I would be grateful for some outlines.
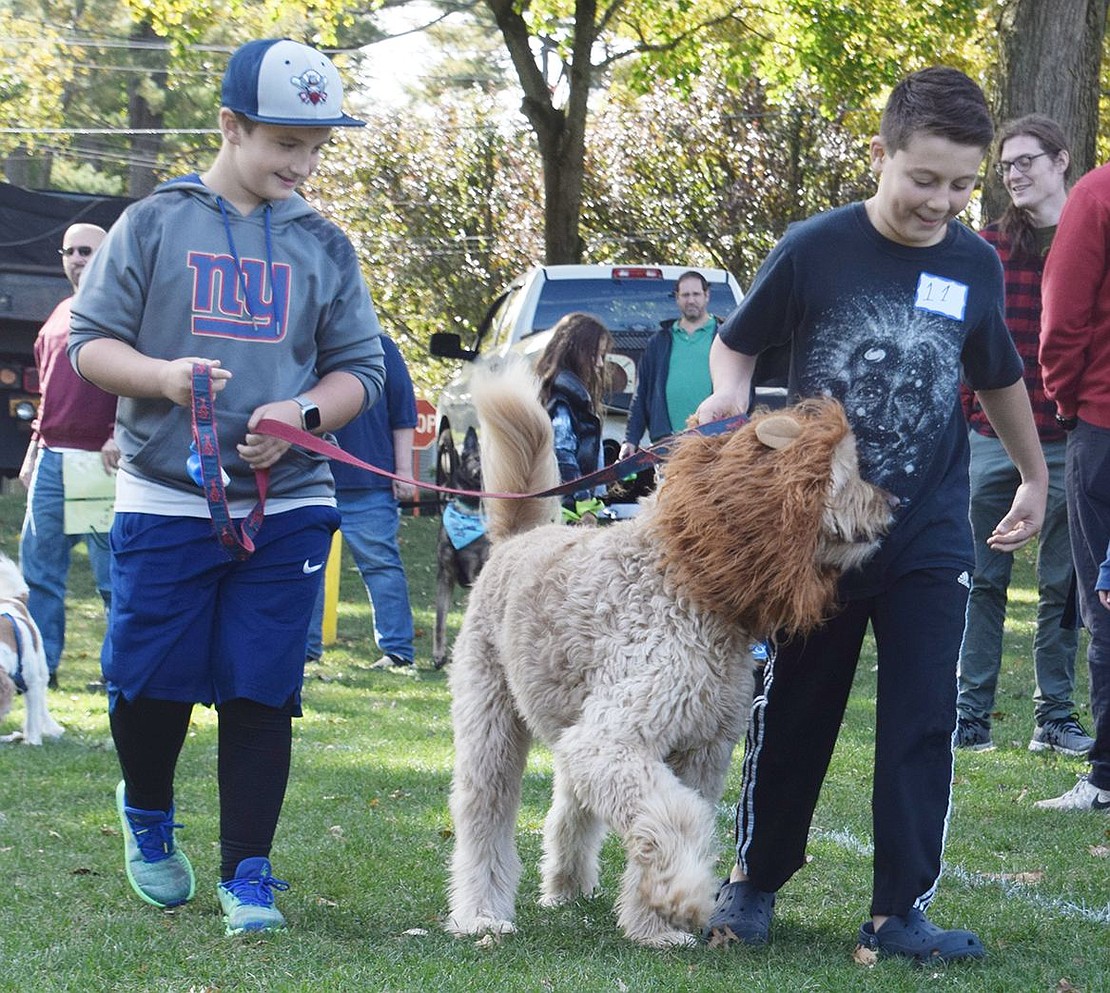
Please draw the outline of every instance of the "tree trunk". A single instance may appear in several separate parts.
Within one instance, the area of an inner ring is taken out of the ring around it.
[[[153,86],[164,95],[167,87],[167,72],[163,69],[153,71],[148,77],[135,72],[128,84],[128,100],[129,126],[134,132],[131,137],[131,159],[129,169],[128,194],[134,197],[143,197],[153,190],[157,182],[154,166],[163,142],[163,135],[138,132],[157,130],[164,128],[163,100],[158,100],[156,108],[147,97],[147,87]],[[145,41],[160,40],[149,23],[145,21],[132,30],[131,39]],[[142,53],[142,58],[159,57],[154,50]]]
[[[516,3],[511,0],[485,0],[502,34],[523,91],[522,110],[535,133],[542,164],[544,185],[545,259],[546,264],[576,263],[582,260],[583,245],[579,232],[584,176],[585,138],[589,91],[593,76],[592,49],[598,33],[598,0],[575,0],[573,53],[566,67],[568,78],[568,97],[565,107],[556,108],[553,98],[553,88],[536,62],[531,46],[532,37]]]
[[[1029,113],[1042,113],[1060,124],[1071,145],[1072,175],[1076,178],[1094,167],[1102,49],[1110,0],[1003,0],[998,19],[998,83],[993,107],[998,124]],[[1001,182],[990,171],[984,193],[984,210],[990,220],[999,217],[1009,201]]]

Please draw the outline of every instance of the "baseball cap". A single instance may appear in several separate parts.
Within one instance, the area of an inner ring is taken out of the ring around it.
[[[338,71],[328,57],[309,46],[287,39],[262,39],[245,43],[232,54],[223,77],[221,104],[255,122],[285,126],[360,127],[366,123],[342,112],[343,88]]]

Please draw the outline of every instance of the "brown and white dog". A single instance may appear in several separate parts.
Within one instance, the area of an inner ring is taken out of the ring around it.
[[[608,829],[622,838],[627,861],[617,905],[619,924],[631,940],[654,948],[691,944],[709,914],[717,885],[715,812],[735,745],[746,730],[755,681],[750,645],[775,632],[809,632],[833,611],[837,576],[872,555],[892,518],[888,496],[859,477],[854,440],[840,405],[829,399],[761,415],[730,435],[686,437],[674,446],[660,490],[633,519],[597,529],[546,525],[557,518],[558,500],[490,501],[487,508],[493,551],[471,593],[449,671],[456,754],[451,799],[455,838],[446,929],[458,935],[512,932],[521,864],[513,841],[523,772],[533,737],[550,746],[554,763],[553,801],[544,826],[540,904],[555,906],[595,891],[599,880],[599,850]],[[475,385],[486,487],[493,492],[536,493],[558,483],[550,425],[531,377],[518,370]]]
[[[8,556],[0,555],[0,665],[6,678],[25,693],[23,731],[0,737],[0,741],[22,740],[27,744],[40,745],[43,737],[58,737],[65,731],[49,713],[46,700],[49,675],[40,632],[27,608],[28,589],[16,564]],[[10,709],[10,696],[5,708],[3,687],[0,687],[0,720]]]

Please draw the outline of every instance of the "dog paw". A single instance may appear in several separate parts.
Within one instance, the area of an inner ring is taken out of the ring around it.
[[[463,937],[484,934],[490,934],[498,936],[515,933],[516,927],[512,921],[479,915],[471,918],[462,919],[455,917],[451,917],[445,922],[444,927],[447,932],[458,937]]]
[[[629,938],[642,946],[657,949],[665,949],[689,947],[695,947],[698,943],[698,938],[694,934],[679,930],[666,930],[656,933],[638,936],[629,934]]]

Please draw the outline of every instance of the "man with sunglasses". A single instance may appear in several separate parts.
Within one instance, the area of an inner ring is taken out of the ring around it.
[[[72,295],[58,303],[33,343],[41,396],[31,440],[18,477],[29,492],[19,546],[20,566],[30,592],[27,605],[42,634],[52,689],[57,687],[57,673],[65,637],[65,600],[71,548],[84,537],[96,585],[107,610],[110,605],[110,554],[105,533],[65,534],[64,521],[63,463],[65,452],[80,451],[99,452],[105,473],[114,473],[119,462],[119,449],[112,437],[117,398],[81,379],[74,371],[66,353]],[[67,228],[59,254],[66,277],[76,292],[84,270],[107,233],[94,224],[78,223]]]

